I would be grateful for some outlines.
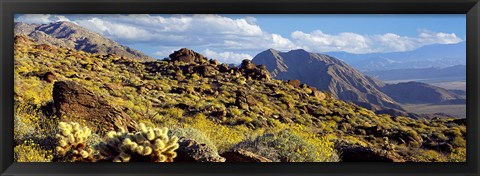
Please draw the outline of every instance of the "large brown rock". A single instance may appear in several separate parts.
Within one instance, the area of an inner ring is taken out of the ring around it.
[[[211,65],[201,65],[199,66],[198,66],[194,68],[195,72],[196,72],[200,75],[206,77],[210,77],[216,75],[217,72],[216,67],[215,67]]]
[[[202,55],[186,48],[181,48],[183,49],[178,50],[168,56],[170,57],[172,62],[176,62],[193,63],[203,63],[208,61],[209,60]]]
[[[136,124],[132,121],[131,121],[129,116],[121,110],[110,105],[102,98],[96,95],[75,82],[71,81],[58,81],[54,83],[53,94],[54,105],[56,113],[56,115],[65,121],[73,121],[81,123],[84,123],[96,132],[105,132],[122,128],[129,130],[135,129]]]
[[[178,142],[180,147],[176,150],[177,156],[174,160],[174,162],[225,162],[225,158],[221,157],[215,150],[209,147],[205,144],[201,144],[198,142],[194,140],[181,137]]]
[[[51,72],[48,72],[44,74],[42,78],[42,80],[47,81],[45,82],[51,83],[57,80],[56,76]]]
[[[220,72],[224,73],[229,71],[229,68],[227,64],[223,63],[217,66]]]
[[[221,156],[225,158],[226,158],[226,162],[273,162],[269,159],[264,157],[242,149],[236,149],[238,150],[234,150],[222,153]]]
[[[365,147],[359,146],[341,146],[340,148],[341,156],[341,160],[344,162],[405,162],[405,161],[401,156],[394,152],[390,151],[383,150]]]
[[[245,77],[249,77],[256,80],[270,80],[270,74],[266,67],[263,65],[257,65],[253,64],[250,60],[243,60],[240,67],[240,70],[242,70]]]
[[[288,84],[292,85],[294,88],[299,88],[300,86],[300,81],[298,80],[288,80],[287,83]]]

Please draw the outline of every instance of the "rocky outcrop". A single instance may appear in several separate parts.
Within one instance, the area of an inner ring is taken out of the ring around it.
[[[202,66],[198,66],[194,68],[194,71],[200,75],[206,77],[210,77],[216,75],[217,72],[216,68],[212,65],[200,65]]]
[[[399,155],[397,153],[384,150],[359,146],[342,146],[341,148],[340,146],[341,156],[341,160],[344,162],[405,162],[405,160]]]
[[[194,63],[203,63],[208,61],[209,60],[202,55],[191,50],[186,48],[183,48],[179,50],[169,55],[169,56],[172,62]]]
[[[240,68],[242,70],[245,77],[250,77],[251,79],[260,80],[270,80],[270,74],[266,68],[265,65],[257,65],[253,64],[250,60],[243,60],[241,65]]]
[[[174,160],[174,162],[225,162],[226,159],[222,157],[213,149],[209,147],[205,144],[201,144],[195,140],[189,139],[183,137],[179,139],[178,144],[179,142],[179,147],[176,152],[177,152],[177,156]]]
[[[64,121],[73,121],[81,123],[85,123],[95,132],[105,132],[122,128],[131,130],[135,129],[135,122],[131,121],[129,116],[121,110],[108,104],[107,101],[91,92],[80,85],[72,81],[58,81],[54,83],[53,94],[54,105],[56,114],[59,117]]]
[[[235,149],[237,150],[228,151],[221,154],[222,157],[226,158],[226,162],[273,162],[269,159],[264,157],[242,149]]]
[[[255,106],[257,103],[254,97],[250,95],[248,95],[246,91],[244,91],[238,90],[236,93],[235,105],[240,108],[248,110],[249,108],[249,106]]]
[[[47,81],[45,82],[51,83],[55,81],[56,80],[58,79],[56,77],[52,72],[48,72],[43,75],[42,80]]]

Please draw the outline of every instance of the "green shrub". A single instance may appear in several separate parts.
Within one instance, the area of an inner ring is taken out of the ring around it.
[[[301,137],[286,129],[274,134],[270,133],[261,136],[252,141],[247,140],[238,144],[233,148],[240,148],[248,150],[270,159],[277,162],[319,162],[338,161],[338,157],[336,160],[330,153],[330,157],[316,157],[318,153],[316,146],[310,144]]]
[[[205,134],[198,130],[193,128],[172,128],[168,133],[168,135],[171,136],[184,137],[188,139],[192,139],[201,144],[204,144],[212,149],[216,151],[217,149],[215,145],[210,141],[210,139],[205,136]]]
[[[14,161],[17,162],[51,162],[54,156],[53,157],[53,152],[50,150],[46,150],[41,148],[39,144],[34,143],[33,140],[27,140],[23,143],[19,145],[14,148]]]

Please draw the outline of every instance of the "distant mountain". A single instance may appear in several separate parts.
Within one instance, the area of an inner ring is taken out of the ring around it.
[[[383,70],[379,71],[368,71],[363,73],[369,76],[379,79],[383,81],[400,80],[410,80],[421,79],[425,80],[440,79],[445,79],[450,78],[460,80],[466,80],[466,65],[457,65],[453,66],[444,68],[423,68],[417,69],[413,68],[405,69]]]
[[[398,109],[403,110],[393,99],[379,90],[385,84],[364,75],[344,62],[331,56],[314,53],[310,53],[304,50],[294,50],[287,52],[280,52],[274,49],[270,49],[256,55],[252,61],[256,64],[264,64],[274,78],[284,80],[292,80],[296,79],[311,86],[315,87],[320,90],[324,90],[329,92],[339,99],[350,101],[359,105],[370,109],[379,110],[383,107]]]
[[[26,35],[34,41],[38,43],[43,43],[61,47],[70,48],[91,53],[106,54],[113,54],[126,57],[149,61],[155,60],[155,59],[146,55],[141,52],[122,45],[101,35],[70,22],[54,22],[56,23],[44,24],[15,23],[14,31],[15,35]]]
[[[418,117],[418,115],[411,113],[407,113],[401,106],[402,103],[424,104],[454,104],[465,103],[465,99],[462,96],[462,92],[453,92],[442,88],[427,84],[418,82],[413,82],[394,84],[386,84],[381,81],[363,74],[342,61],[333,57],[324,54],[312,53],[300,49],[287,52],[280,52],[274,49],[270,49],[260,53],[254,57],[252,61],[256,64],[262,64],[266,66],[272,77],[283,80],[298,80],[302,83],[315,87],[320,90],[330,92],[333,96],[343,100],[349,101],[366,108],[374,110],[379,113],[387,113],[393,115],[404,115],[412,117]]]
[[[456,44],[437,44],[425,46],[412,51],[402,52],[381,53],[363,54],[354,54],[343,52],[327,52],[326,54],[337,58],[346,62],[353,67],[361,71],[374,71],[385,70],[400,69],[423,68],[432,68],[430,67],[443,68],[458,65],[466,65],[466,42],[461,42]]]
[[[382,91],[387,94],[392,98],[401,103],[416,104],[422,104],[426,103],[431,104],[465,104],[465,99],[460,95],[457,94],[460,92],[454,92],[438,87],[424,83],[416,82],[403,82],[405,83],[390,84],[386,84],[383,88],[382,86]]]

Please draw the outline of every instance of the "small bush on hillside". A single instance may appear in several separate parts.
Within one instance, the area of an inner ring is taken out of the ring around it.
[[[188,139],[192,139],[201,144],[204,144],[212,149],[216,151],[217,149],[215,145],[210,141],[210,139],[205,136],[205,134],[198,130],[193,128],[172,128],[174,129],[170,129],[168,133],[169,136],[175,136],[180,137],[178,138],[184,137]]]
[[[33,142],[33,140],[27,140],[23,143],[19,145],[14,148],[14,161],[17,162],[51,162],[53,158],[53,151],[49,150],[42,149],[40,145]]]
[[[333,155],[328,156],[328,154],[323,156],[318,156],[318,148],[314,145],[310,144],[301,137],[295,134],[291,130],[286,129],[274,134],[271,133],[265,134],[259,137],[252,141],[244,141],[235,146],[234,148],[240,148],[248,150],[277,162],[325,162],[332,161]]]

